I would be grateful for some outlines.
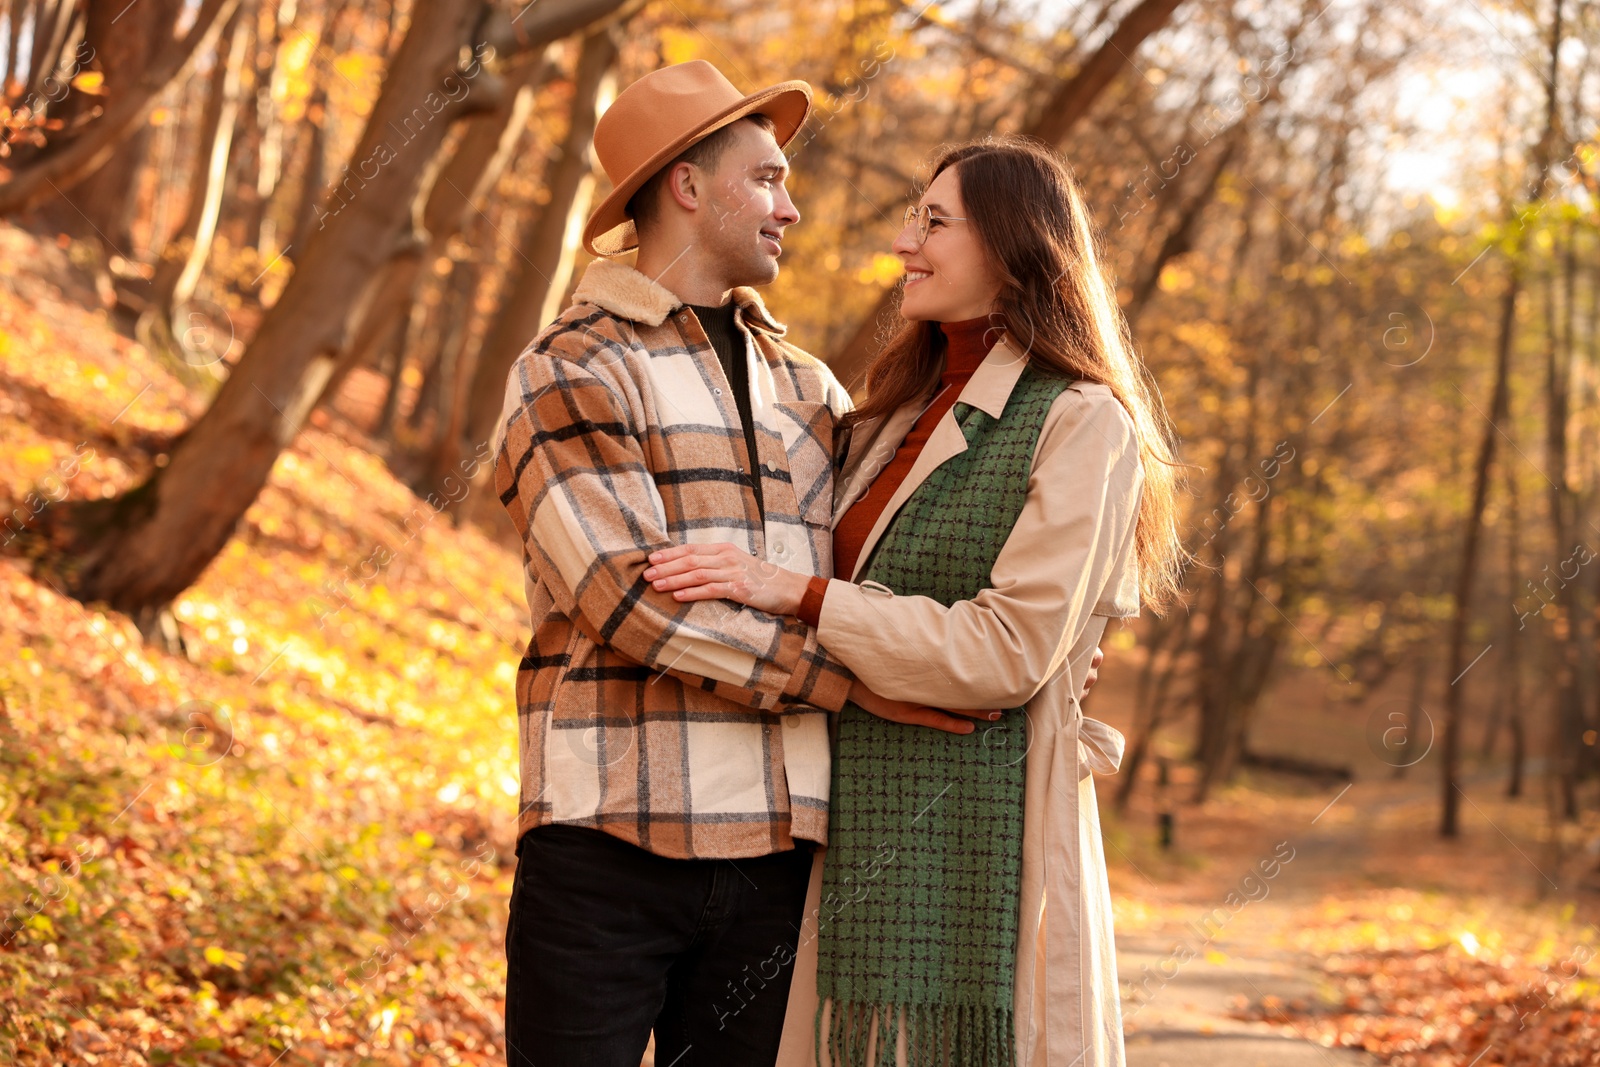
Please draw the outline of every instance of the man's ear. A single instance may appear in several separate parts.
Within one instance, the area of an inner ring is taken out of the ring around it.
[[[672,199],[682,208],[687,211],[696,211],[705,192],[702,172],[690,162],[679,162],[671,168],[664,183]]]

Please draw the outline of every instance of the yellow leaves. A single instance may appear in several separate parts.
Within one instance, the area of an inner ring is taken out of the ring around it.
[[[0,871],[25,850],[31,867],[68,883],[74,864],[41,844],[95,840],[80,881],[34,916],[17,916],[30,951],[59,948],[85,995],[104,989],[108,1018],[157,1020],[165,1047],[197,1049],[203,1035],[221,1062],[270,1061],[253,1021],[267,1016],[287,1034],[316,1030],[316,1008],[339,1012],[330,1027],[355,1042],[360,1023],[393,1006],[391,1039],[403,1047],[413,995],[447,1028],[488,1047],[487,1024],[433,992],[441,977],[486,995],[504,979],[497,953],[475,945],[441,962],[424,956],[440,938],[464,945],[488,923],[510,875],[504,834],[475,854],[482,873],[469,873],[441,815],[495,820],[514,809],[518,790],[513,688],[518,656],[483,628],[486,617],[503,633],[526,625],[518,556],[428,510],[383,468],[336,435],[311,431],[300,451],[285,453],[236,541],[173,607],[196,661],[146,651],[126,618],[86,611],[14,567],[0,568],[0,682],[14,686],[6,715],[32,759],[7,765],[2,800],[52,812],[51,839],[12,819]],[[178,428],[197,413],[154,358],[75,310],[21,308],[0,291],[0,373],[43,394],[47,383],[87,421],[103,425],[153,381],[119,426]],[[79,428],[7,413],[0,420],[0,488],[26,487],[72,455]],[[74,491],[136,485],[143,468],[137,449],[99,440]],[[469,899],[441,910],[425,904],[426,933],[412,942],[389,927],[397,884],[450,898],[467,880],[480,880]],[[236,747],[216,752],[183,707],[191,700],[211,701],[241,727]],[[237,976],[259,962],[294,976],[281,1005],[241,996]],[[171,952],[167,938],[187,918],[203,924],[187,947]],[[361,565],[381,543],[396,556],[377,576]],[[202,767],[185,762],[195,751],[218,757]],[[21,1013],[37,1019],[50,1009],[28,1004]],[[379,827],[369,842],[356,839],[365,825]],[[317,1062],[353,1063],[335,1051]],[[215,667],[237,657],[237,675]],[[437,970],[418,978],[417,961]]]
[[[96,71],[83,71],[74,77],[70,84],[79,91],[95,95],[103,95],[105,91],[103,73]]]
[[[1430,190],[1429,197],[1432,202],[1435,219],[1441,228],[1450,228],[1463,214],[1461,198],[1455,191],[1446,187]]]
[[[158,127],[162,126],[173,120],[173,113],[171,109],[164,107],[157,107],[151,111],[148,121],[150,125]]]
[[[666,64],[670,65],[689,61],[699,58],[701,41],[691,32],[672,27],[664,27],[661,31],[661,48]]]
[[[1193,288],[1194,278],[1193,272],[1178,264],[1168,264],[1162,268],[1158,283],[1160,288],[1163,292],[1178,292]]]
[[[371,92],[374,96],[380,87],[384,66],[384,60],[380,55],[357,53],[346,53],[334,59],[334,70],[364,92]]]
[[[243,953],[223,949],[217,946],[208,946],[204,951],[204,959],[213,966],[223,966],[235,971],[241,971],[246,958]]]
[[[1181,324],[1175,328],[1174,334],[1178,342],[1192,350],[1208,364],[1224,365],[1233,363],[1233,344],[1231,335],[1224,326],[1208,321],[1195,321]]]
[[[898,280],[904,271],[900,258],[894,255],[880,252],[874,255],[870,263],[857,272],[857,279],[863,284],[876,285],[880,287],[888,286]]]
[[[23,449],[19,458],[24,466],[44,466],[50,464],[54,457],[54,450],[44,445],[34,445]]]
[[[282,68],[290,80],[304,80],[317,45],[317,36],[305,28],[292,31],[282,46],[280,55]],[[298,95],[306,95],[303,91]]]

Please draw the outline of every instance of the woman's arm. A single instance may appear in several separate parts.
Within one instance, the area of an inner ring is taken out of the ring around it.
[[[897,596],[874,583],[864,586],[830,580],[818,628],[820,642],[867,686],[884,697],[948,708],[1020,707],[1060,670],[1076,638],[1113,580],[1130,552],[1143,478],[1132,420],[1110,392],[1102,387],[1083,392],[1070,388],[1059,396],[1038,442],[1025,505],[991,572],[991,587],[949,608],[928,597]]]
[[[657,591],[671,591],[678,600],[729,599],[776,614],[795,614],[810,578],[759,560],[727,543],[718,544],[677,546],[650,554],[651,567],[643,573]],[[914,701],[891,700],[858,683],[851,686],[848,699],[878,717],[908,725],[919,725],[955,733],[970,733],[975,728],[973,720],[996,721],[1002,713],[996,710],[946,712]]]
[[[1026,703],[1061,667],[1076,637],[1132,547],[1142,476],[1132,420],[1103,385],[1088,392],[1066,389],[1055,403],[1038,442],[1025,505],[992,570],[990,588],[949,608],[928,597],[896,596],[881,586],[830,580],[821,604],[819,642],[875,693],[893,700],[950,709],[1016,707]],[[777,614],[797,614],[811,578],[755,558],[727,544],[673,546],[652,553],[644,578],[681,601],[727,598]]]

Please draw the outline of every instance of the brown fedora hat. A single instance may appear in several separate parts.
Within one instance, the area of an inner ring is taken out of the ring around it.
[[[748,114],[764,114],[774,121],[777,144],[786,145],[802,127],[811,103],[811,89],[805,81],[787,81],[750,95],[741,94],[716,67],[702,59],[661,68],[638,79],[621,92],[597,123],[593,147],[614,188],[589,217],[583,232],[583,245],[592,255],[616,256],[637,248],[637,233],[625,206],[634,193],[660,169],[695,142]]]

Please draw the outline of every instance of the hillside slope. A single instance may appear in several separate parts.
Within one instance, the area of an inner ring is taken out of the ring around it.
[[[525,621],[517,557],[471,528],[460,529],[397,483],[379,459],[326,429],[309,429],[281,459],[267,488],[222,556],[175,605],[190,659],[148,650],[126,618],[87,610],[36,579],[15,551],[43,496],[108,494],[138,483],[205,402],[93,311],[62,249],[0,226],[0,260],[31,268],[0,280],[0,503],[10,517],[0,569],[0,901],[8,910],[0,943],[0,1060],[9,1063],[478,1063],[498,1060],[504,904],[514,864],[510,831],[517,787],[512,683]]]

